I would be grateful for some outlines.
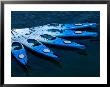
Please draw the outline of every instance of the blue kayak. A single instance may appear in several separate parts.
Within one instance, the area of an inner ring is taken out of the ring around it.
[[[44,34],[42,36],[41,34],[39,38],[36,37],[36,39],[42,42],[47,44],[59,46],[68,47],[81,49],[85,49],[85,46],[77,43],[75,42],[70,41],[65,39],[60,38],[51,36],[52,35]]]
[[[68,24],[64,24],[52,23],[53,24],[49,24],[38,27],[41,29],[45,29],[43,30],[48,29],[46,30],[51,29],[57,29],[61,30],[70,29],[76,30],[76,29],[89,28],[93,28],[97,26],[97,24],[95,23],[83,23],[71,24],[72,23]],[[33,28],[35,29],[39,28],[37,27]]]
[[[13,55],[21,64],[26,65],[27,63],[27,55],[25,50],[23,46],[23,45],[16,41],[14,41],[16,42],[12,41],[12,47],[11,51]]]
[[[65,30],[53,29],[48,29],[50,30],[46,30],[48,31],[43,33],[45,34],[54,35],[54,36],[63,37],[96,37],[97,36],[97,32],[92,32],[84,31],[80,31],[76,30],[78,31],[69,30]]]
[[[14,32],[13,32],[17,40],[24,45],[33,51],[43,55],[46,56],[50,57],[56,60],[60,61],[60,58],[53,53],[50,49],[41,43],[34,39],[28,38],[28,39],[23,36],[21,36],[21,35]]]
[[[66,29],[73,29],[86,28],[90,28],[88,27],[93,28],[97,26],[97,24],[95,23],[80,23],[76,24],[65,24],[62,26]]]

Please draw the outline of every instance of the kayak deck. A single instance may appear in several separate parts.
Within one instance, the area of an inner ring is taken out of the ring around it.
[[[14,56],[21,64],[26,65],[27,63],[27,55],[25,50],[23,46],[23,45],[18,42],[12,42],[12,47],[11,51]]]

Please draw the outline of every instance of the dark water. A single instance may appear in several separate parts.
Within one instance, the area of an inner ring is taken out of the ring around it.
[[[40,55],[34,53],[28,49],[26,47],[28,59],[28,65],[27,69],[26,69],[16,61],[16,60],[12,55],[11,70],[11,76],[16,77],[26,77],[24,76],[31,77],[71,77],[95,77],[100,76],[100,41],[99,36],[95,38],[71,38],[71,40],[85,45],[86,47],[86,49],[85,50],[69,49],[59,48],[61,47],[47,46],[54,52],[62,59],[62,62],[57,62],[53,60],[49,60],[46,58]],[[11,20],[12,20],[11,24],[12,29],[15,28],[19,28],[32,27],[46,24],[53,23],[78,23],[93,22],[98,24],[98,26],[92,30],[98,32],[99,35],[100,33],[100,12],[96,11],[73,11],[69,12],[69,11],[64,12],[62,11],[58,12],[52,11],[54,12],[24,12],[26,11],[21,12],[17,11],[13,11],[11,15]],[[88,30],[90,30],[89,28]]]

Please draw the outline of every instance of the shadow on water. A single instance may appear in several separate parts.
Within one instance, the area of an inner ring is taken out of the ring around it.
[[[54,48],[60,50],[66,51],[67,50],[75,52],[79,53],[78,54],[86,56],[87,54],[86,47],[85,49],[81,49],[68,47],[58,46],[54,45],[46,44],[49,48],[53,48],[54,50]],[[83,42],[82,44],[84,45]],[[56,54],[57,56],[57,53]]]
[[[56,60],[50,57],[45,56],[36,52],[33,51],[25,46],[26,50],[28,51],[32,54],[39,57],[44,60],[47,61],[48,61],[56,65],[57,67],[62,68],[62,64],[61,66],[62,61],[59,56],[59,60]],[[54,52],[54,54],[55,54],[55,53]]]
[[[78,36],[76,37],[70,36],[72,37],[60,37],[68,40],[88,40],[99,41],[98,35],[97,37],[88,36],[82,37]]]
[[[88,54],[86,50],[80,50],[76,52],[79,54],[85,56],[89,55]]]

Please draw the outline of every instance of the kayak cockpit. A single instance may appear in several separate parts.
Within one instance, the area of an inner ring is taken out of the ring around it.
[[[37,46],[41,45],[39,42],[34,39],[27,39],[28,44],[29,43],[32,43],[34,45],[32,46]]]
[[[58,26],[60,24],[56,23],[50,23],[52,24],[48,24],[48,26]]]
[[[62,33],[63,31],[64,30],[54,29],[48,29],[48,31],[53,32],[58,32]]]
[[[49,40],[53,40],[57,38],[51,35],[45,34],[42,35],[40,35],[40,36]]]
[[[13,41],[12,46],[14,49],[14,50],[18,50],[22,49],[22,45],[18,42],[14,42]]]

